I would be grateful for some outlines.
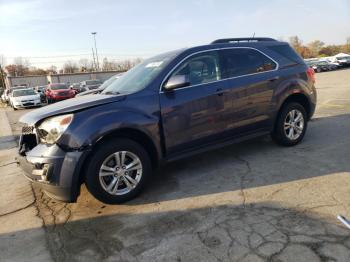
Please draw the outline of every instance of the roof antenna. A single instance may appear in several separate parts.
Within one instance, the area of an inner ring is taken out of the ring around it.
[[[255,32],[254,32],[252,37],[251,40],[253,40],[255,36]]]

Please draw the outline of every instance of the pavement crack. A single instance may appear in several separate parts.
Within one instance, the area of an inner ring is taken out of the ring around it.
[[[35,203],[35,198],[32,202],[27,205],[23,207],[12,211],[4,214],[1,214],[0,217],[2,217],[8,215],[13,214],[20,211],[24,210],[30,207]]]
[[[4,167],[12,164],[17,164],[17,162],[16,161],[12,161],[14,162],[10,162],[5,164],[0,165],[0,167]]]
[[[239,157],[240,156],[235,156],[236,159],[241,162],[245,164],[247,168],[247,171],[243,173],[241,173],[240,178],[240,192],[242,196],[243,200],[242,203],[242,205],[245,209],[246,205],[246,195],[244,189],[245,191],[244,181],[245,183],[245,176],[249,174],[251,171],[251,167],[249,161],[248,161],[244,159]]]

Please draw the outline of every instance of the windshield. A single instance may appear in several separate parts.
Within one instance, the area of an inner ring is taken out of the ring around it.
[[[106,88],[101,94],[107,94],[109,93],[116,94],[120,93],[125,94],[133,93],[141,90],[145,88],[161,71],[178,53],[178,51],[175,51],[168,53],[151,58],[146,60],[140,64],[136,66],[127,72],[117,79]]]
[[[30,89],[26,89],[24,90],[14,90],[13,93],[13,97],[26,96],[32,95],[36,95],[37,94],[33,91],[35,90]]]
[[[104,82],[98,89],[100,90],[104,90],[106,88],[112,83],[116,80],[117,80],[116,76],[118,75],[115,75],[111,77]]]
[[[51,90],[55,90],[66,89],[70,88],[66,85],[64,84],[54,84],[56,85],[52,85],[50,86]]]

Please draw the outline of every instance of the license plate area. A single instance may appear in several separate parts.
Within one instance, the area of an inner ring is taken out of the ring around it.
[[[22,135],[20,136],[19,143],[19,154],[23,156],[37,145],[38,141],[37,140],[37,136],[35,132],[33,127],[24,126],[22,129]]]

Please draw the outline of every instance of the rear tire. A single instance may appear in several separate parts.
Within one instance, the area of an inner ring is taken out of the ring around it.
[[[141,192],[152,173],[152,168],[149,154],[141,145],[129,139],[123,138],[116,138],[105,141],[95,149],[91,158],[89,159],[85,179],[85,183],[90,193],[97,199],[106,204],[116,204],[125,202],[134,198]]]
[[[277,122],[276,120],[275,128],[271,135],[274,141],[279,144],[285,146],[293,146],[301,142],[304,136],[307,129],[307,119],[308,121],[307,115],[305,109],[302,105],[298,103],[293,102],[291,103],[285,104],[277,117]]]

